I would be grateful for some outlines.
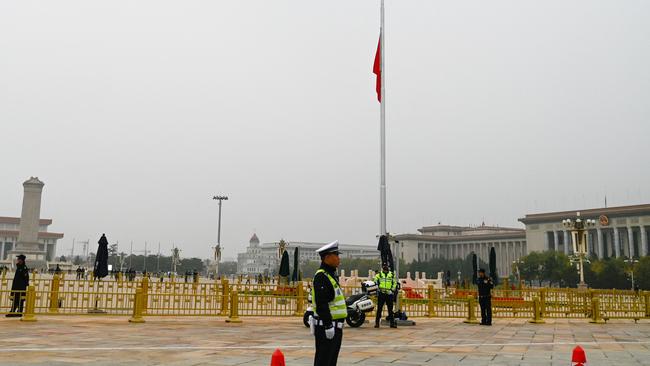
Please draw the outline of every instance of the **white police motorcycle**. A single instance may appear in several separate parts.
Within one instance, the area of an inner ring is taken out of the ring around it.
[[[360,327],[365,322],[366,314],[374,309],[374,304],[370,296],[377,293],[377,285],[372,281],[366,281],[362,283],[362,292],[351,296],[346,299],[347,312],[346,323],[351,327]],[[306,327],[310,327],[310,318],[313,318],[314,313],[311,293],[309,293],[308,298],[309,305],[303,316],[303,322]]]

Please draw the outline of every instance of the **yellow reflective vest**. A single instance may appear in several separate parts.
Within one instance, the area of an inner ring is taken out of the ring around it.
[[[385,292],[394,291],[396,288],[397,283],[395,279],[392,271],[385,273],[382,271],[375,275],[374,280],[376,284],[377,282],[378,287],[381,292]]]
[[[315,276],[319,273],[324,273],[327,277],[331,283],[333,287],[335,295],[332,301],[328,302],[328,306],[333,320],[339,320],[347,318],[347,309],[345,301],[345,297],[342,290],[339,285],[329,273],[322,269],[317,270]],[[312,289],[312,303],[316,305],[316,297],[314,289]],[[318,315],[314,306],[314,313],[317,317]]]

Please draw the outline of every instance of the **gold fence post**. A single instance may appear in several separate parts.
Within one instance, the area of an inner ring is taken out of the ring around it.
[[[602,318],[600,311],[600,303],[599,298],[595,297],[593,297],[591,301],[591,304],[592,318],[589,323],[600,324],[605,323],[605,322]]]
[[[60,283],[60,279],[58,274],[55,274],[51,282],[51,286],[49,299],[50,301],[49,312],[52,313],[58,313],[59,307],[59,303],[58,299]]]
[[[540,319],[546,316],[546,305],[547,293],[546,289],[542,288],[541,290],[540,288],[539,299],[539,304],[538,306]]]
[[[464,323],[471,324],[477,324],[479,323],[475,315],[475,300],[473,296],[468,296],[467,302],[468,306],[468,316],[466,320],[464,320]]]
[[[221,310],[219,315],[223,316],[228,315],[229,295],[229,284],[227,279],[226,278],[222,278],[222,289],[221,306]]]
[[[134,296],[134,301],[133,312],[132,317],[128,321],[131,323],[144,323],[145,321],[142,315],[143,313],[143,290],[140,286],[140,288],[136,288],[136,292]]]
[[[646,318],[650,318],[650,292],[648,291],[644,291],[643,296],[644,294],[645,308],[645,316]]]
[[[303,316],[304,310],[304,294],[303,285],[302,281],[297,281],[296,284],[296,311],[294,315],[297,316]]]
[[[25,307],[23,315],[20,321],[30,322],[34,322],[37,320],[35,316],[35,302],[36,298],[35,287],[31,284],[27,289],[26,294]],[[15,294],[18,296],[20,294]]]
[[[533,319],[529,320],[530,323],[537,324],[544,324],[545,322],[542,317],[541,305],[540,298],[536,297],[535,297],[533,301]]]
[[[432,284],[431,283],[428,287],[428,317],[435,317],[434,298],[435,294],[435,290]]]
[[[241,323],[242,321],[243,320],[239,319],[238,312],[238,295],[236,290],[231,292],[230,300],[230,314],[228,318],[227,317],[226,322],[231,323]]]
[[[142,280],[141,284],[142,292],[142,302],[141,306],[142,308],[142,312],[145,313],[147,312],[148,302],[149,277],[145,276]]]

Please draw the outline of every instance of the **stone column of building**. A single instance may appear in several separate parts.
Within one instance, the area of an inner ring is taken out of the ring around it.
[[[507,272],[507,243],[505,242],[500,242],[499,245],[500,250],[497,254],[501,259],[502,265],[501,263],[501,267],[500,276],[502,277],[506,276]]]
[[[501,249],[501,242],[496,242],[492,244],[494,245],[497,261],[496,265],[497,267],[497,272],[500,276],[503,272],[503,253]]]
[[[554,251],[559,251],[559,238],[558,231],[554,230],[553,232],[554,238]]]
[[[568,255],[569,253],[569,248],[570,236],[568,231],[566,230],[563,231],[563,235],[564,251],[565,255]]]
[[[441,259],[441,245],[442,244],[438,243],[436,245],[436,254],[437,258]]]
[[[620,239],[619,232],[618,228],[614,227],[613,226],[614,240],[613,247],[614,253],[613,257],[617,258],[621,255],[620,244]]]
[[[506,275],[510,275],[510,270],[512,263],[512,252],[514,248],[511,244],[511,242],[506,242],[506,257],[505,255],[506,261]]]
[[[549,234],[550,233],[546,232],[544,234],[544,240],[545,250],[549,250],[551,249],[550,247],[549,238]]]
[[[0,260],[4,260],[5,254],[5,246],[4,242],[0,242]]]
[[[596,229],[597,231],[597,255],[599,259],[603,259],[604,257],[604,250],[603,235],[602,230],[600,227]]]
[[[643,256],[647,256],[648,254],[648,239],[646,229],[643,225],[640,225],[641,238],[641,242],[640,255]]]
[[[627,228],[628,238],[628,254],[629,258],[634,258],[637,253],[635,253],[634,242],[634,238],[633,231],[632,227],[628,226]]]

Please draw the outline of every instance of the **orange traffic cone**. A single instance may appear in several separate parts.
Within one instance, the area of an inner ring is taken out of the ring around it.
[[[576,366],[583,366],[587,362],[585,353],[582,347],[578,346],[577,346],[573,349],[572,356],[572,363]]]
[[[286,366],[284,356],[280,349],[276,349],[272,355],[271,363],[270,366]]]

